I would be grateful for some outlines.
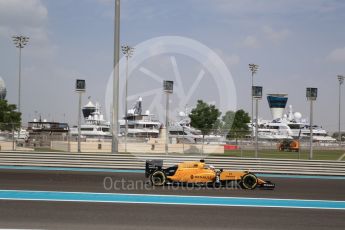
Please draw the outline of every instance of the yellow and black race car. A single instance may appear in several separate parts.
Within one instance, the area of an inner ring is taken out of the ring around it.
[[[146,160],[145,174],[146,178],[149,178],[153,186],[161,186],[172,183],[193,184],[221,186],[226,186],[234,183],[244,189],[254,189],[257,187],[265,189],[275,189],[275,184],[269,181],[265,181],[259,178],[254,174],[247,171],[216,170],[213,166],[209,166],[202,160],[199,162],[195,161],[187,162],[183,162],[168,168],[163,168],[163,160]]]

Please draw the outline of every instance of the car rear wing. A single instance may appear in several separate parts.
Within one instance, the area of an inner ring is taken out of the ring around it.
[[[148,178],[154,171],[162,169],[163,165],[163,160],[146,160],[145,169],[145,176]]]

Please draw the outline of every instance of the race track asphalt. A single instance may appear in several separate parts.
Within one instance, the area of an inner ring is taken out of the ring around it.
[[[186,229],[251,229],[294,230],[298,229],[307,230],[330,229],[334,230],[339,229],[344,229],[344,211],[328,210],[312,210],[267,208],[222,207],[200,206],[158,205],[128,204],[88,203],[79,203],[24,201],[0,201],[0,228],[60,229],[124,229],[131,230]]]
[[[243,197],[249,197],[297,199],[332,200],[345,200],[345,180],[311,179],[279,178],[264,178],[276,183],[276,190],[242,190],[237,188],[221,189],[198,187],[167,186],[161,187],[153,187],[145,183],[146,179],[142,173],[103,173],[47,171],[32,171],[0,170],[0,189],[19,190],[61,191],[82,192],[102,192],[123,193],[146,194],[192,195],[202,196]]]
[[[298,209],[238,207],[193,206],[185,205],[129,204],[74,202],[32,201],[0,200],[0,228],[73,229],[295,229],[344,229],[345,225],[345,210],[340,210]],[[145,194],[160,194],[235,197],[247,197],[293,199],[334,200],[345,201],[345,180],[309,179],[277,178],[268,178],[275,182],[277,187],[274,191],[259,190],[219,189],[166,186],[158,188],[153,188],[144,183],[145,179],[142,174],[134,173],[102,173],[62,172],[19,170],[0,170],[0,190],[7,190],[72,191],[77,192],[87,192]]]

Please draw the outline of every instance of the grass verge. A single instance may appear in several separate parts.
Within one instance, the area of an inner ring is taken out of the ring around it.
[[[259,158],[264,158],[287,159],[298,159],[305,160],[309,159],[309,151],[303,149],[300,153],[296,152],[284,152],[276,150],[259,150],[258,155]],[[313,153],[313,159],[316,160],[337,160],[344,154],[344,150],[314,150]],[[218,156],[240,157],[249,158],[255,158],[255,151],[253,150],[229,150],[222,154],[213,154],[211,155]]]

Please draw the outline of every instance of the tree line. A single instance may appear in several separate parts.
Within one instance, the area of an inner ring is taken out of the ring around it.
[[[201,100],[198,100],[195,108],[190,112],[189,116],[191,120],[191,126],[200,130],[202,134],[204,139],[205,135],[208,135],[217,131],[221,132],[226,131],[227,138],[232,139],[236,139],[244,137],[250,133],[249,128],[247,124],[250,123],[250,118],[248,113],[241,109],[236,111],[227,111],[222,117],[221,112],[217,109],[215,105],[208,104]]]
[[[5,131],[11,131],[12,129],[16,129],[20,128],[21,118],[21,113],[16,111],[17,107],[16,105],[7,103],[9,102],[6,101],[8,100],[0,99],[0,130]]]

